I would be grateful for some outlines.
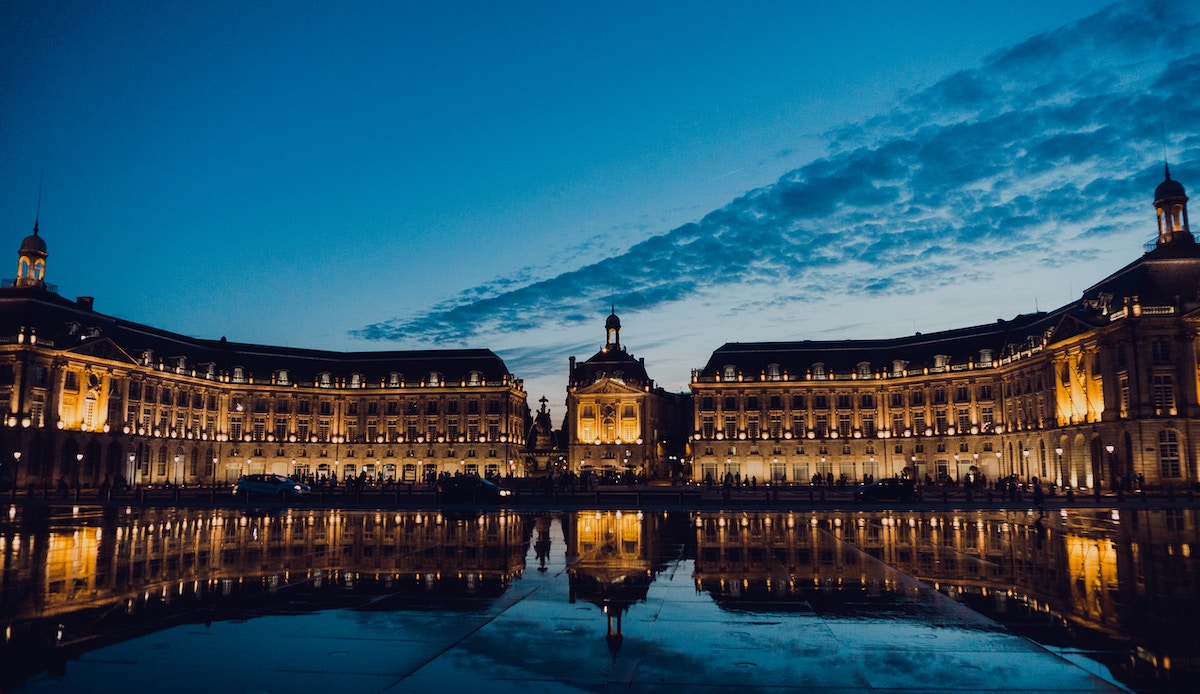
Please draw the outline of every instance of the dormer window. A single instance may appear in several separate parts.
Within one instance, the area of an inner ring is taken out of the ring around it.
[[[428,384],[431,386],[437,386],[441,384],[442,378],[441,373],[434,371],[430,371],[428,379]]]
[[[153,350],[147,349],[142,351],[141,360],[143,366],[149,366],[152,364],[153,356]]]
[[[209,363],[205,365],[205,378],[209,380],[213,380],[216,374],[215,363]]]
[[[813,363],[812,370],[812,374],[814,379],[822,380],[827,378],[826,365],[821,362]]]
[[[240,366],[234,366],[232,374],[232,381],[235,383],[244,383],[246,380],[244,367]]]
[[[907,368],[908,361],[897,359],[893,360],[892,371],[893,376],[901,376]]]
[[[991,366],[993,361],[993,353],[991,349],[985,349],[987,348],[979,350],[979,362],[981,366]]]
[[[290,384],[289,374],[287,370],[279,370],[276,375],[276,381],[278,385],[286,386]]]
[[[938,370],[944,370],[948,368],[949,362],[949,356],[940,354],[934,356],[934,368]]]
[[[176,372],[181,374],[185,372],[186,368],[186,357],[180,356],[174,358]]]
[[[736,380],[737,373],[735,365],[725,365],[723,371],[723,380],[728,381]]]
[[[871,374],[871,366],[869,362],[861,362],[857,364],[857,374],[859,378],[870,378]]]
[[[328,388],[332,387],[332,377],[330,373],[326,372],[323,372],[318,375],[318,387],[324,388]]]
[[[352,373],[350,377],[350,388],[363,388],[363,380],[361,374],[356,373]]]
[[[387,383],[388,387],[399,387],[402,381],[402,375],[398,372],[390,372]]]
[[[781,380],[781,366],[777,363],[772,363],[767,365],[766,374],[767,381],[776,381]]]
[[[482,382],[482,376],[481,372],[477,371],[470,371],[468,379],[468,385],[475,386],[479,386]]]

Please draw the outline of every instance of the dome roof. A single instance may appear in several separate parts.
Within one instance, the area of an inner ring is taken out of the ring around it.
[[[33,233],[22,241],[19,252],[23,255],[28,254],[47,254],[47,247],[45,242],[38,234],[38,228],[36,220]]]
[[[1155,202],[1169,198],[1186,197],[1183,185],[1177,181],[1172,180],[1170,176],[1169,167],[1165,168],[1165,180],[1159,184],[1155,191]]]
[[[606,321],[605,328],[608,329],[618,329],[621,327],[619,318],[613,311],[608,317]]]

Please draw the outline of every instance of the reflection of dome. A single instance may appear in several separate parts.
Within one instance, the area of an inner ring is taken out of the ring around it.
[[[1171,179],[1168,166],[1165,171],[1165,180],[1159,184],[1155,191],[1155,202],[1168,198],[1181,197],[1186,197],[1185,191],[1181,183]]]

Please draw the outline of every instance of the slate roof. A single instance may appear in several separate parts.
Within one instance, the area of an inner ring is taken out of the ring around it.
[[[490,383],[501,381],[508,372],[504,362],[490,350],[482,349],[343,352],[249,344],[189,337],[98,313],[79,302],[73,302],[51,292],[35,288],[5,288],[0,291],[0,334],[16,335],[22,327],[35,329],[39,340],[52,342],[56,348],[64,349],[107,341],[136,361],[145,350],[152,350],[154,362],[184,357],[189,369],[213,362],[218,373],[231,373],[236,365],[260,382],[269,378],[274,372],[286,369],[294,382],[312,382],[320,373],[329,373],[336,378],[348,377],[353,373],[361,374],[366,384],[380,383],[393,372],[400,372],[408,382],[423,380],[434,370],[451,383],[467,379],[471,371],[478,371]]]
[[[1160,245],[1086,290],[1078,300],[1053,311],[1019,315],[1010,320],[946,331],[885,339],[826,341],[727,343],[716,350],[700,373],[701,380],[714,380],[726,365],[732,365],[748,378],[756,379],[766,372],[769,364],[776,364],[792,378],[803,377],[817,363],[824,363],[827,373],[843,375],[856,372],[859,363],[868,362],[873,373],[891,369],[893,360],[905,360],[909,371],[935,367],[935,356],[946,355],[951,365],[965,365],[969,360],[979,362],[981,350],[991,350],[992,358],[998,359],[1016,350],[1026,349],[1066,320],[1093,327],[1105,324],[1128,303],[1138,303],[1144,306],[1172,306],[1178,314],[1200,309],[1200,245],[1183,240]]]

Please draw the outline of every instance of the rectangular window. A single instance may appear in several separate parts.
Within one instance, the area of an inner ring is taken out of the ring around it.
[[[860,409],[875,409],[875,399],[873,394],[862,394],[860,397]]]
[[[924,433],[927,428],[925,418],[925,412],[913,412],[913,428],[914,434],[920,435]]]
[[[826,395],[814,395],[814,409],[828,409],[828,400]]]
[[[769,436],[773,439],[781,439],[783,431],[782,416],[777,414],[771,414],[769,421]]]
[[[838,432],[840,436],[850,436],[852,431],[851,415],[847,414],[838,414]]]
[[[702,415],[701,422],[701,434],[703,439],[709,440],[713,439],[715,432],[715,426],[714,417],[711,415]]]
[[[275,417],[274,435],[277,441],[285,441],[287,437],[288,421],[286,417]]]
[[[1158,414],[1175,414],[1175,401],[1173,389],[1173,380],[1171,375],[1155,375],[1153,382],[1153,392],[1155,407]]]
[[[837,405],[838,409],[848,409],[851,407],[850,403],[851,399],[849,394],[837,394]]]
[[[829,432],[828,415],[820,414],[816,416],[816,424],[815,426],[816,436],[820,438],[825,438]]]
[[[994,412],[992,407],[981,407],[980,409],[981,431],[986,432],[992,431],[994,424]]]
[[[988,384],[983,384],[979,386],[979,394],[978,396],[980,400],[990,400],[994,399],[993,394],[992,385]]]
[[[749,439],[754,440],[760,438],[760,423],[758,414],[751,414],[747,416],[747,435]]]
[[[946,392],[945,388],[935,388],[933,392],[933,402],[936,404],[944,404],[946,401]]]
[[[862,427],[864,437],[872,438],[876,436],[875,414],[862,414]]]
[[[970,431],[971,427],[970,409],[961,407],[957,409],[957,421],[956,428],[959,433],[966,433]]]
[[[1177,432],[1168,429],[1159,432],[1159,455],[1161,476],[1165,478],[1179,478],[1181,473]]]
[[[802,410],[806,408],[805,398],[801,395],[794,395],[791,402],[791,406],[793,410]]]
[[[253,432],[254,440],[259,441],[264,440],[265,436],[266,423],[264,417],[255,417],[253,421]]]
[[[902,413],[892,413],[892,435],[897,436],[902,435],[905,429],[904,416]]]
[[[736,416],[730,415],[726,415],[724,418],[724,437],[727,439],[735,439],[737,435],[737,421]]]
[[[955,387],[955,402],[969,402],[969,391],[967,386],[963,385],[960,385]]]
[[[792,418],[792,428],[793,436],[798,437],[802,437],[806,435],[807,430],[805,417],[802,415],[794,415]]]
[[[938,409],[935,413],[935,418],[936,432],[940,434],[946,433],[948,429],[948,422],[947,411],[944,409]]]

